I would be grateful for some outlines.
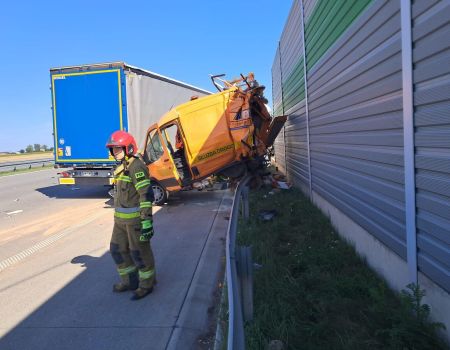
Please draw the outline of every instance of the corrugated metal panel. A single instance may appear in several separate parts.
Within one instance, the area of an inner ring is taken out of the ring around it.
[[[314,9],[319,1],[320,0],[303,0],[305,22],[308,22]]]
[[[285,114],[304,98],[304,85],[302,52],[301,29],[300,2],[298,0],[293,2],[293,4],[288,19],[280,40],[280,52],[282,72],[283,103]]]
[[[276,53],[272,67],[272,90],[273,112],[274,116],[283,115],[282,96],[281,71],[280,52],[278,47]],[[274,143],[275,161],[277,165],[284,173],[286,169],[285,164],[285,155],[284,132],[283,128],[278,135]]]
[[[400,8],[397,1],[375,2],[367,7],[362,1],[358,6],[366,9],[325,54],[317,59],[315,55],[319,50],[311,47],[327,45],[326,36],[316,39],[318,34],[306,33],[308,54],[313,51],[312,58],[308,58],[308,88],[313,190],[319,193],[367,230],[403,258],[406,258],[404,199],[402,91],[401,68]],[[322,11],[326,14],[310,25],[310,30],[321,30],[333,24],[331,17],[338,11],[334,2],[328,2]],[[344,7],[339,11],[354,11]],[[310,64],[315,64],[310,70]]]
[[[274,116],[283,115],[282,96],[281,72],[280,52],[278,48],[276,54],[272,67],[272,86],[273,108],[273,112]]]
[[[304,0],[305,32],[307,63],[309,130],[312,179],[313,190],[321,195],[404,259],[406,255],[404,184],[402,73],[400,19],[400,1],[339,0],[335,1],[315,0]],[[420,270],[446,290],[450,291],[450,44],[450,2],[435,0],[413,0],[412,13],[415,148],[418,263]],[[281,90],[290,92],[281,99],[289,117],[283,134],[277,140],[280,151],[286,149],[286,170],[289,178],[300,186],[309,180],[304,90],[300,80],[304,78],[302,36],[295,34],[301,15],[296,22],[294,15],[299,4],[295,0],[282,37],[281,48]]]
[[[450,139],[450,3],[446,1],[414,1],[412,8],[413,24],[413,61],[414,97],[415,113],[416,179],[417,195],[416,199],[417,213],[417,225],[418,261],[419,269],[448,291],[450,291]]]
[[[308,69],[314,66],[324,54],[336,41],[342,34],[360,14],[372,0],[343,0],[327,1],[323,0],[318,2],[306,24],[305,29],[305,34],[307,54],[307,65]]]
[[[305,100],[303,99],[295,108],[291,109],[285,128],[286,159],[289,179],[294,182],[309,186],[309,174],[308,155],[307,132],[305,112]]]
[[[297,104],[305,98],[304,79],[304,70],[303,59],[300,59],[293,69],[291,73],[288,77],[283,83],[283,93],[284,97],[283,100],[283,104],[285,111],[289,111],[291,108],[295,108]]]
[[[281,38],[280,45],[282,77],[283,77],[283,104],[284,110],[289,116],[285,126],[286,165],[288,174],[291,180],[309,186],[309,174],[307,129],[305,103],[305,84],[303,54],[303,43],[301,25],[301,5],[299,0],[293,2],[289,17]]]
[[[362,201],[343,190],[337,186],[333,186],[332,183],[337,183],[333,177],[326,178],[327,174],[323,174],[324,176],[315,178],[313,182],[316,186],[313,190],[325,198],[342,212],[379,239],[404,258],[405,256],[405,247],[403,229],[391,233],[385,225],[380,225],[377,221],[384,220],[393,220],[385,216],[384,212],[376,209],[367,203],[367,200]],[[394,224],[394,228],[399,226]]]

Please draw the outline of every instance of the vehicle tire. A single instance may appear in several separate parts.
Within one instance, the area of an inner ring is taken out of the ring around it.
[[[167,202],[168,197],[168,193],[165,188],[158,183],[157,182],[153,182],[151,183],[154,196],[154,200],[153,204],[158,205],[162,205],[166,202]]]

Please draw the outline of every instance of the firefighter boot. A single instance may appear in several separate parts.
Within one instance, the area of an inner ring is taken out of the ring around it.
[[[143,298],[149,294],[151,294],[153,290],[153,287],[149,288],[144,288],[140,287],[135,290],[133,295],[131,298],[131,300],[138,300]]]
[[[124,292],[129,290],[133,291],[137,289],[139,284],[138,275],[137,271],[133,271],[133,272],[126,274],[128,275],[120,276],[122,277],[122,281],[113,285],[113,292],[120,293],[120,292]]]
[[[143,269],[139,270],[139,288],[136,289],[133,296],[132,296],[131,300],[137,300],[141,299],[147,295],[151,293],[152,293],[155,282],[155,272],[154,268],[150,268],[152,269]]]

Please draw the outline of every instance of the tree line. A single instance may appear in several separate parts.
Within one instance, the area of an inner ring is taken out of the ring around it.
[[[18,152],[23,153],[27,153],[45,151],[53,151],[53,147],[48,147],[47,145],[43,144],[44,145],[38,144],[31,145],[31,144],[24,149],[22,149]]]

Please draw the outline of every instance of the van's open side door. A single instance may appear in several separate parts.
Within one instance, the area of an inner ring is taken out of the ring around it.
[[[169,152],[164,144],[162,136],[156,124],[154,124],[147,133],[146,144],[143,157],[149,168],[151,178],[153,178],[168,191],[173,191],[180,190],[181,184],[178,173]]]

